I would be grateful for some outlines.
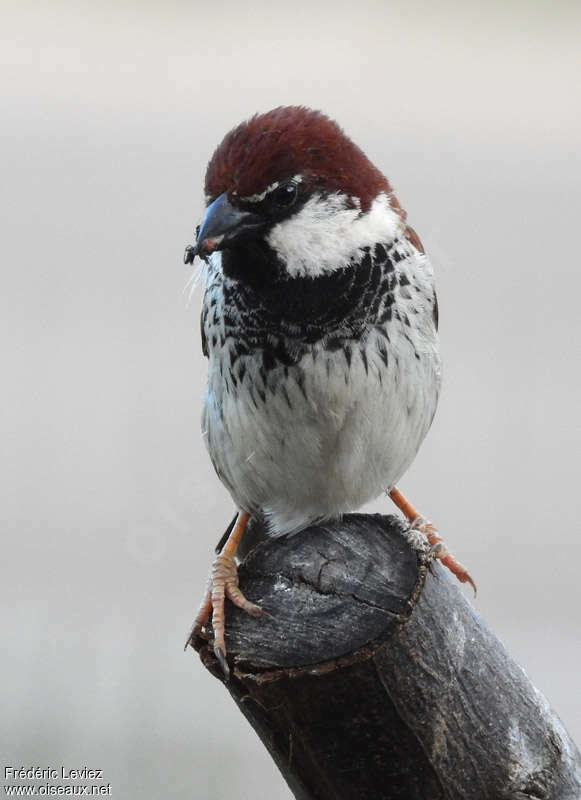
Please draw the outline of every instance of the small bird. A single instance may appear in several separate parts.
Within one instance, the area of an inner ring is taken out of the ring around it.
[[[201,319],[202,348],[209,365],[201,428],[215,470],[235,502],[239,514],[212,568],[208,588],[187,642],[199,635],[212,616],[214,652],[227,676],[224,597],[254,616],[264,613],[261,607],[246,600],[238,586],[236,551],[250,517],[261,516],[273,537],[298,533],[317,521],[336,519],[387,491],[416,531],[425,535],[434,553],[460,580],[475,585],[466,570],[448,553],[434,526],[418,514],[395,486],[413,461],[434,417],[441,383],[437,303],[432,266],[386,178],[332,120],[319,111],[295,106],[279,107],[241,123],[226,135],[210,159],[205,180],[207,208],[194,245],[186,247],[186,264],[199,255],[206,263],[206,284]]]

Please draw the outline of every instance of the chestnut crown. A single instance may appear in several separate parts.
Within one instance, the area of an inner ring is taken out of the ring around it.
[[[388,180],[371,162],[359,147],[346,136],[339,125],[320,112],[300,106],[277,107],[266,113],[256,115],[231,130],[216,149],[208,165],[205,182],[205,191],[209,204],[225,192],[231,200],[253,198],[262,194],[272,185],[298,176],[313,189],[317,188],[326,193],[340,192],[359,201],[362,210],[366,212],[379,192],[391,193]]]

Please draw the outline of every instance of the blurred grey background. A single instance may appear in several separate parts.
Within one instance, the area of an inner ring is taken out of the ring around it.
[[[283,799],[291,796],[256,737],[221,688],[181,646],[202,593],[214,545],[232,513],[231,501],[213,473],[198,431],[205,367],[199,340],[199,288],[188,302],[188,270],[180,260],[201,213],[204,166],[222,135],[241,119],[280,104],[301,103],[322,109],[337,119],[390,178],[436,265],[446,383],[432,432],[400,488],[433,520],[480,585],[476,606],[553,705],[575,739],[581,741],[579,536],[579,224],[581,201],[579,70],[581,6],[574,2],[294,2],[290,3],[34,2],[2,4],[2,428],[2,757],[6,764],[97,768],[112,785],[113,798]],[[372,509],[393,511],[383,498]]]

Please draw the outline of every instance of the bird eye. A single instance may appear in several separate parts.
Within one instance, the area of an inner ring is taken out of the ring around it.
[[[288,182],[281,185],[275,190],[272,193],[270,197],[271,202],[278,208],[290,208],[295,202],[298,195],[298,188],[296,183],[292,182]]]

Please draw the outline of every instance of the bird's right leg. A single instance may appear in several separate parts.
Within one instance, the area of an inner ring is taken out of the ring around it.
[[[230,676],[226,658],[225,631],[225,601],[226,597],[237,606],[253,616],[263,615],[263,610],[257,605],[247,600],[238,586],[238,572],[235,559],[237,550],[250,516],[247,512],[241,511],[223,547],[213,563],[205,595],[186,643],[186,647],[199,636],[211,617],[214,636],[214,652],[226,677]]]

